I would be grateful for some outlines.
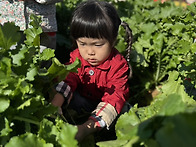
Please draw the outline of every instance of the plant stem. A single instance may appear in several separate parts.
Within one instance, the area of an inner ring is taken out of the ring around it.
[[[39,126],[40,124],[40,122],[32,120],[27,118],[16,116],[13,118],[16,120],[23,121],[34,124]]]
[[[155,79],[155,86],[157,86],[160,72],[161,62],[161,56],[159,52],[158,59],[158,65]]]

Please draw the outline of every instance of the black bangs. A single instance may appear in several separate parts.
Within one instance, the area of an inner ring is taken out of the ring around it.
[[[104,19],[100,19],[92,18],[92,20],[89,16],[89,19],[86,15],[87,18],[85,20],[80,18],[81,19],[74,20],[76,21],[72,22],[71,33],[72,37],[75,39],[82,37],[93,38],[108,38],[109,35],[110,37],[113,36],[108,34],[111,34],[110,27],[105,23]]]
[[[108,9],[107,3],[94,1],[89,1],[91,2],[87,4],[84,2],[82,3],[78,6],[73,14],[70,31],[72,38],[75,40],[81,37],[94,38],[102,38],[107,39],[110,43],[112,45],[117,35],[119,25],[120,25],[118,18],[114,19],[113,15],[116,16],[115,9],[112,7]]]

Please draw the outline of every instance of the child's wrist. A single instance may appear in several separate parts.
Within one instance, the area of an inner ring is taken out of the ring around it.
[[[67,100],[72,97],[72,94],[71,87],[68,85],[63,81],[61,81],[61,82],[57,84],[56,88],[55,88],[58,93],[59,93]]]
[[[102,119],[100,118],[102,117],[97,116],[93,114],[93,115],[90,116],[89,119],[90,120],[94,121],[97,129],[98,127],[100,129],[105,127],[106,125],[105,121]]]

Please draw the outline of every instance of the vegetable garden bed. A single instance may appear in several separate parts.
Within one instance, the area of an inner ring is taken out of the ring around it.
[[[128,22],[133,32],[133,43],[131,57],[131,64],[133,68],[133,77],[130,81],[130,102],[133,106],[128,113],[123,114],[118,120],[115,126],[116,139],[94,142],[92,137],[85,143],[78,145],[74,137],[77,131],[76,127],[63,121],[56,113],[58,109],[50,105],[48,97],[46,94],[57,81],[53,80],[58,75],[60,81],[71,71],[75,71],[81,65],[78,60],[73,64],[69,66],[61,64],[68,60],[71,47],[71,42],[69,38],[69,30],[68,23],[72,12],[77,3],[82,0],[68,0],[61,3],[57,4],[57,17],[59,29],[56,52],[48,48],[41,53],[39,51],[40,47],[39,36],[42,31],[39,25],[39,19],[32,16],[32,28],[25,30],[26,40],[22,45],[16,44],[19,40],[18,34],[19,28],[12,23],[8,23],[0,27],[0,104],[0,146],[10,147],[15,146],[25,147],[28,146],[66,146],[70,147],[77,146],[91,146],[96,145],[101,147],[138,146],[172,147],[176,146],[183,147],[191,147],[196,145],[196,104],[195,100],[196,78],[196,43],[193,42],[196,37],[196,4],[194,3],[186,7],[179,7],[171,2],[162,3],[151,0],[132,0],[120,1],[110,0],[118,10],[122,20]],[[120,28],[116,46],[123,55],[125,52],[126,45],[124,42],[124,30]],[[51,58],[53,63],[48,69],[40,68],[41,62],[49,60]],[[154,91],[158,94],[149,96],[149,91]],[[15,44],[15,50],[9,50]],[[66,58],[62,58],[63,53]]]

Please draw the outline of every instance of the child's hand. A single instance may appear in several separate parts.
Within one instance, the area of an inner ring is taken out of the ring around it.
[[[56,93],[56,94],[51,102],[52,105],[60,107],[62,106],[64,102],[64,98],[60,93]]]
[[[86,132],[87,134],[86,127],[83,125],[79,125],[77,126],[78,130],[78,131],[75,137],[75,139],[79,142],[80,142],[87,136]]]
[[[84,123],[84,124],[76,126],[78,127],[78,131],[75,137],[75,139],[79,142],[80,142],[87,136],[97,131],[97,128],[95,127],[97,127],[94,121],[90,119],[89,120]]]

